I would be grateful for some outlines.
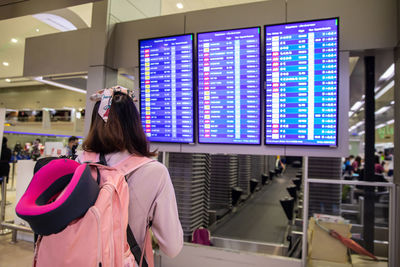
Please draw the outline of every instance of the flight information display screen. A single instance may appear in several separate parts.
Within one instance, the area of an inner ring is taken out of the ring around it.
[[[265,26],[266,64],[266,120],[265,144],[292,145],[329,146],[337,146],[338,101],[338,18],[323,20]]]
[[[140,104],[142,125],[147,136],[150,141],[161,142],[186,143],[194,143],[193,90],[193,34],[143,40],[139,40],[140,66]]]
[[[198,33],[198,115],[199,143],[242,144],[260,144],[260,27],[202,33]]]

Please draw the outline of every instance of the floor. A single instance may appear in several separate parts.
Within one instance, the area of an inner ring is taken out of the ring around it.
[[[11,235],[9,233],[8,235],[0,236],[0,267],[25,267],[32,266],[33,254],[33,243],[25,241],[19,241],[15,244],[10,243],[11,239]]]
[[[273,179],[271,183],[263,187],[260,191],[255,193],[251,198],[247,200],[243,206],[238,209],[235,213],[225,220],[212,231],[213,236],[244,240],[279,244],[283,244],[288,221],[280,204],[279,200],[289,195],[285,188],[292,183],[290,178],[294,178],[298,169],[288,169],[284,174]]]

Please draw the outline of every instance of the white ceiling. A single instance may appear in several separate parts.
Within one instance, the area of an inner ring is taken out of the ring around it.
[[[0,21],[0,87],[12,87],[39,84],[38,82],[27,79],[22,79],[23,71],[25,40],[27,38],[49,34],[60,32],[60,31],[35,18],[31,15],[20,17]],[[68,11],[74,12],[82,20],[87,24],[79,24],[80,28],[85,27],[89,27],[91,23],[92,3],[81,5],[68,8]],[[4,66],[2,62],[8,62],[9,66]],[[16,43],[11,41],[12,38],[17,39]],[[4,79],[10,79],[12,82],[8,82]]]
[[[205,9],[220,7],[226,6],[243,4],[248,3],[264,1],[268,0],[161,0],[161,15],[165,15],[177,13],[186,12]],[[177,7],[178,3],[181,3],[183,6],[182,10]]]
[[[18,77],[22,76],[23,62],[25,39],[31,37],[58,32],[59,31],[38,20],[30,16],[26,16],[0,21],[0,31],[0,79],[8,78]],[[10,40],[13,38],[17,39],[18,43],[14,43]],[[4,61],[8,62],[10,66],[5,66],[2,64]],[[38,28],[39,32],[36,32]]]

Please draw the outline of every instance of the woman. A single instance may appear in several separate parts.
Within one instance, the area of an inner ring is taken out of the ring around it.
[[[380,161],[380,157],[379,156],[375,156],[375,163],[374,170],[375,168],[375,173],[380,174],[384,173],[384,171],[385,171],[383,167],[384,165],[384,160],[381,165]]]
[[[11,159],[12,154],[10,149],[7,147],[7,143],[8,139],[5,137],[3,137],[2,142],[1,154],[0,163],[0,179],[2,179],[5,177],[6,177],[6,181],[8,184],[8,178],[10,169],[10,165],[9,163]],[[0,180],[0,185],[3,181],[4,180]]]
[[[136,240],[143,251],[147,223],[152,221],[152,231],[157,240],[162,251],[170,257],[175,257],[181,250],[183,243],[183,231],[179,220],[174,189],[167,169],[164,165],[156,161],[152,161],[142,166],[127,177],[130,197],[129,204],[129,224]],[[133,92],[118,86],[103,90],[91,96],[96,103],[93,109],[91,127],[87,137],[83,144],[83,149],[88,152],[93,152],[104,155],[108,166],[113,166],[127,158],[133,154],[146,157],[151,157],[157,155],[149,150],[149,144],[141,125],[139,114],[133,101]],[[84,159],[80,156],[76,161],[80,162]]]
[[[361,157],[359,156],[357,156],[353,162],[352,165],[352,171],[353,173],[357,173],[357,175],[360,171],[361,167]]]

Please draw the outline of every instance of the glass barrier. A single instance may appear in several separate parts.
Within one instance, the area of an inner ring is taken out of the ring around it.
[[[303,240],[303,263],[313,266],[325,266],[330,262],[335,262],[342,265],[337,266],[387,266],[393,256],[393,248],[390,241],[391,237],[390,229],[394,227],[392,222],[394,185],[390,182],[390,178],[383,175],[378,175],[377,182],[367,182],[344,176],[342,180],[332,180],[313,178],[305,178],[304,207],[303,216],[305,217],[303,229],[307,234],[307,239]]]

